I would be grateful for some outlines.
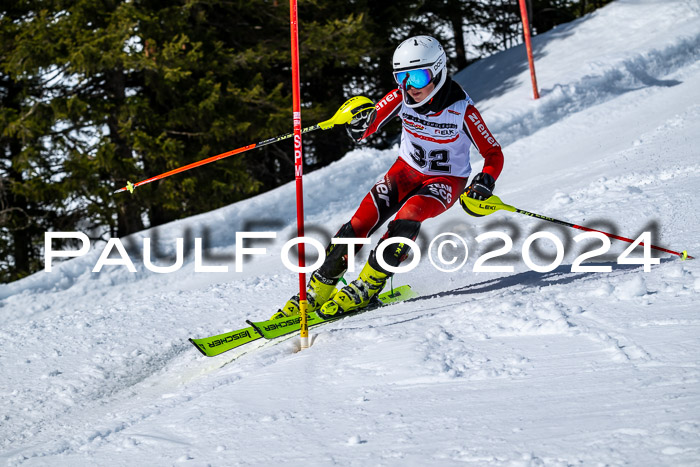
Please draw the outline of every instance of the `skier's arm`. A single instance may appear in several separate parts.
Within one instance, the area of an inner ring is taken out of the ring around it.
[[[375,106],[375,113],[364,127],[358,126],[351,131],[350,124],[348,127],[348,132],[352,138],[359,142],[368,137],[375,132],[398,114],[401,106],[401,94],[398,88],[384,96]],[[357,123],[362,125],[362,122]]]
[[[482,172],[491,176],[495,181],[501,173],[504,163],[504,159],[501,147],[490,132],[477,109],[473,106],[469,105],[465,113],[464,124],[464,129],[474,145],[485,160]]]
[[[473,105],[469,105],[465,113],[464,122],[464,128],[473,143],[485,160],[483,170],[473,178],[471,183],[465,191],[466,196],[479,200],[484,200],[490,197],[495,186],[495,182],[502,170],[504,161],[503,154],[500,146],[484,123],[482,118],[478,111]]]

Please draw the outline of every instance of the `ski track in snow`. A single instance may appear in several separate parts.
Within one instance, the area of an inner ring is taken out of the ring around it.
[[[98,246],[85,257],[54,264],[54,271],[0,286],[0,375],[0,460],[9,465],[255,465],[277,463],[321,465],[562,465],[699,465],[700,457],[700,319],[695,302],[700,295],[700,266],[666,255],[646,274],[640,266],[614,264],[626,246],[615,242],[609,252],[586,265],[613,265],[611,273],[571,273],[573,259],[596,242],[580,246],[571,240],[577,233],[535,219],[501,212],[482,219],[466,218],[458,207],[423,226],[427,239],[443,231],[461,232],[469,239],[470,259],[458,273],[439,273],[424,259],[414,271],[396,277],[396,283],[411,283],[420,298],[311,329],[313,347],[300,353],[298,337],[271,342],[257,341],[214,358],[203,358],[186,339],[243,328],[245,318],[267,318],[297,286],[297,277],[283,270],[279,256],[282,242],[294,235],[294,187],[290,184],[249,200],[131,236],[138,259],[141,239],[157,233],[163,255],[174,255],[174,240],[188,228],[196,237],[206,234],[212,264],[228,264],[229,273],[195,273],[192,253],[178,273],[157,275],[135,261],[138,273],[107,265],[100,274],[90,272],[101,252]],[[698,255],[700,165],[696,140],[700,119],[700,7],[693,1],[619,0],[593,14],[534,38],[542,99],[533,101],[521,47],[485,59],[458,75],[504,148],[507,165],[497,187],[499,197],[519,208],[632,237],[651,228],[656,244]],[[305,177],[307,220],[331,233],[354,211],[356,204],[395,158],[395,152],[364,149]],[[519,257],[525,237],[538,229],[552,231],[564,239],[567,253],[561,266],[546,274],[528,270]],[[508,231],[515,239],[512,253],[489,263],[514,265],[513,274],[471,272],[475,259],[486,250],[470,239],[486,230]],[[269,253],[245,263],[244,272],[234,273],[235,231],[276,230],[279,239],[266,245]],[[320,188],[332,183],[333,194]]]

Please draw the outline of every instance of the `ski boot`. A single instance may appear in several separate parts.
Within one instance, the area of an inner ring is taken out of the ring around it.
[[[307,287],[307,312],[317,311],[325,303],[337,292],[336,286],[347,269],[347,245],[331,243],[326,248],[326,258],[322,266],[312,276]],[[295,294],[271,319],[274,319],[300,315],[299,294]],[[348,222],[342,226],[335,235],[336,238],[354,238],[355,234],[352,224]]]
[[[333,298],[325,303],[318,311],[318,315],[326,319],[331,318],[368,306],[384,287],[389,275],[376,269],[371,265],[371,261],[368,261],[363,268],[358,278],[337,292]]]
[[[307,287],[307,313],[316,311],[334,295],[336,291],[336,285],[339,279],[327,279],[316,270],[312,276]],[[286,304],[270,318],[272,320],[287,317],[298,316],[300,313],[300,298],[298,293],[288,300]]]

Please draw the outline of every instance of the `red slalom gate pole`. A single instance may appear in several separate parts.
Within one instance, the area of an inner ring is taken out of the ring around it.
[[[293,96],[294,146],[297,216],[297,234],[299,238],[304,237],[303,180],[302,182],[303,170],[302,137],[300,99],[299,56],[297,0],[290,0],[290,16]],[[299,272],[300,330],[301,349],[309,348],[307,313],[306,276],[304,272]],[[299,268],[305,268],[305,245],[301,241],[298,245]]]
[[[526,48],[533,89],[534,100],[539,99],[539,95],[536,77],[531,42],[530,27],[526,3],[526,0],[519,0],[520,9],[524,33],[524,37]]]

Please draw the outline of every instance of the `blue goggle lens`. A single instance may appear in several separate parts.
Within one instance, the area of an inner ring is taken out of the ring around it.
[[[407,90],[409,86],[417,89],[421,89],[427,86],[432,80],[432,74],[430,70],[426,68],[394,73],[396,81],[403,88]]]

